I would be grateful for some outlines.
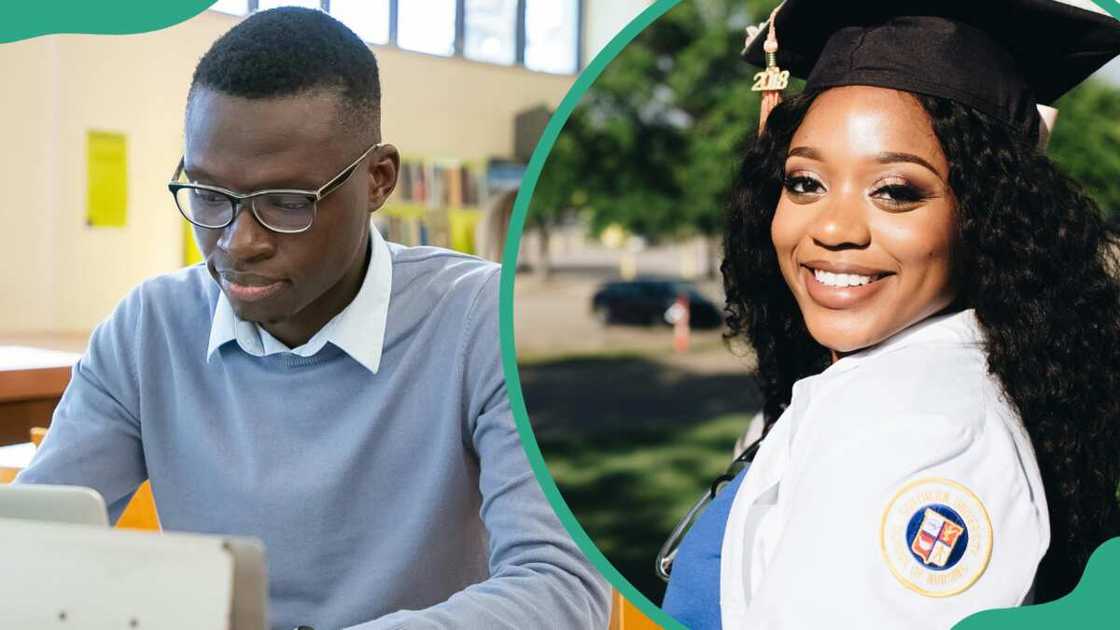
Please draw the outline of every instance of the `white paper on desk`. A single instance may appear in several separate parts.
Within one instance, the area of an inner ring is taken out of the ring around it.
[[[30,463],[36,451],[35,445],[30,442],[0,447],[0,468],[9,468],[22,469],[27,467]]]
[[[71,367],[81,356],[80,354],[20,346],[0,346],[0,371],[65,367]]]
[[[234,580],[234,558],[224,540],[219,537],[125,531],[73,525],[6,520],[0,518],[0,553],[4,570],[0,572],[0,591],[3,595],[4,628],[80,628],[84,630],[121,630],[129,628],[171,630],[228,629],[231,623]]]

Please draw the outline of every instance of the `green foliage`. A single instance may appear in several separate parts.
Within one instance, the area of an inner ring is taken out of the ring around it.
[[[721,215],[745,135],[757,124],[758,97],[749,90],[754,69],[740,59],[746,25],[759,19],[749,16],[743,0],[690,0],[675,7],[639,36],[610,64],[574,111],[552,151],[534,195],[530,223],[555,221],[573,212],[585,212],[596,232],[614,222],[650,239],[688,234],[719,234],[722,226]],[[777,3],[770,1],[756,4],[760,15]]]
[[[1067,173],[1079,181],[1107,215],[1115,217],[1120,213],[1120,89],[1091,79],[1062,98],[1056,104],[1059,114],[1048,152],[1051,158]]]
[[[579,212],[587,217],[594,232],[615,222],[651,240],[696,234],[711,236],[721,233],[723,211],[745,138],[758,124],[759,95],[749,90],[754,69],[739,58],[746,24],[762,21],[778,2],[744,2],[740,0],[687,0],[668,12],[627,46],[606,69],[571,116],[554,147],[537,186],[529,219],[531,225],[547,225]],[[1064,170],[1082,183],[1107,214],[1120,213],[1120,89],[1092,80],[1057,102],[1061,113],[1048,153]]]

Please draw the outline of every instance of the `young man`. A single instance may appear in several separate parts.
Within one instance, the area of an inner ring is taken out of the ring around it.
[[[196,67],[187,103],[185,152],[170,188],[182,213],[193,225],[206,263],[147,281],[132,292],[93,334],[89,351],[77,364],[42,448],[18,482],[87,485],[101,491],[115,520],[140,482],[149,477],[165,529],[256,536],[268,547],[272,627],[362,628],[593,628],[606,626],[607,593],[544,499],[520,446],[500,369],[497,303],[498,267],[451,251],[386,244],[368,220],[393,191],[400,163],[396,148],[380,141],[378,66],[368,47],[346,28],[322,12],[288,8],[256,13],[218,40]]]

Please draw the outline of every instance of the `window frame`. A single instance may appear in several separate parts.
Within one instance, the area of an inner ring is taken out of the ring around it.
[[[464,54],[466,37],[466,0],[455,0],[455,23],[453,47],[453,53],[448,56],[427,53],[401,48],[398,43],[399,0],[389,0],[389,19],[388,40],[385,44],[369,43],[369,45],[394,47],[415,54],[422,54],[445,59],[450,58],[503,67],[514,67],[541,74],[551,74],[557,76],[569,76],[577,74],[583,70],[585,65],[584,52],[584,35],[586,0],[571,0],[576,3],[575,30],[575,69],[573,73],[553,73],[541,70],[535,70],[525,66],[525,50],[527,41],[526,28],[526,0],[517,0],[515,16],[515,57],[512,65],[479,60],[468,57]],[[247,16],[257,11],[261,0],[247,0]],[[329,14],[331,0],[319,0],[320,9]]]

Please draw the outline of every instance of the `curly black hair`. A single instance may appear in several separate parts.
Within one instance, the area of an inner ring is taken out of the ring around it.
[[[334,92],[341,97],[343,122],[365,137],[379,138],[381,89],[376,58],[361,38],[340,22],[322,11],[297,7],[282,7],[255,13],[221,36],[202,57],[194,72],[188,98],[188,108],[197,88],[204,87],[229,95],[255,99],[291,96],[322,90]]]
[[[1110,537],[1120,535],[1120,454],[1120,285],[1117,280],[1118,234],[1104,222],[1096,204],[1032,144],[1032,139],[971,108],[946,99],[914,95],[926,112],[950,166],[949,183],[955,195],[958,232],[953,256],[956,308],[974,308],[985,339],[988,367],[1021,417],[1035,448],[1049,507],[1051,542],[1036,579],[1036,601],[1058,598],[1074,588],[1092,551]],[[793,381],[821,372],[830,362],[830,352],[811,337],[793,297],[781,275],[769,230],[782,189],[785,157],[792,137],[816,95],[802,94],[786,100],[771,113],[764,133],[750,138],[730,201],[722,267],[730,338],[747,341],[756,352],[767,425],[774,423],[790,401]]]

